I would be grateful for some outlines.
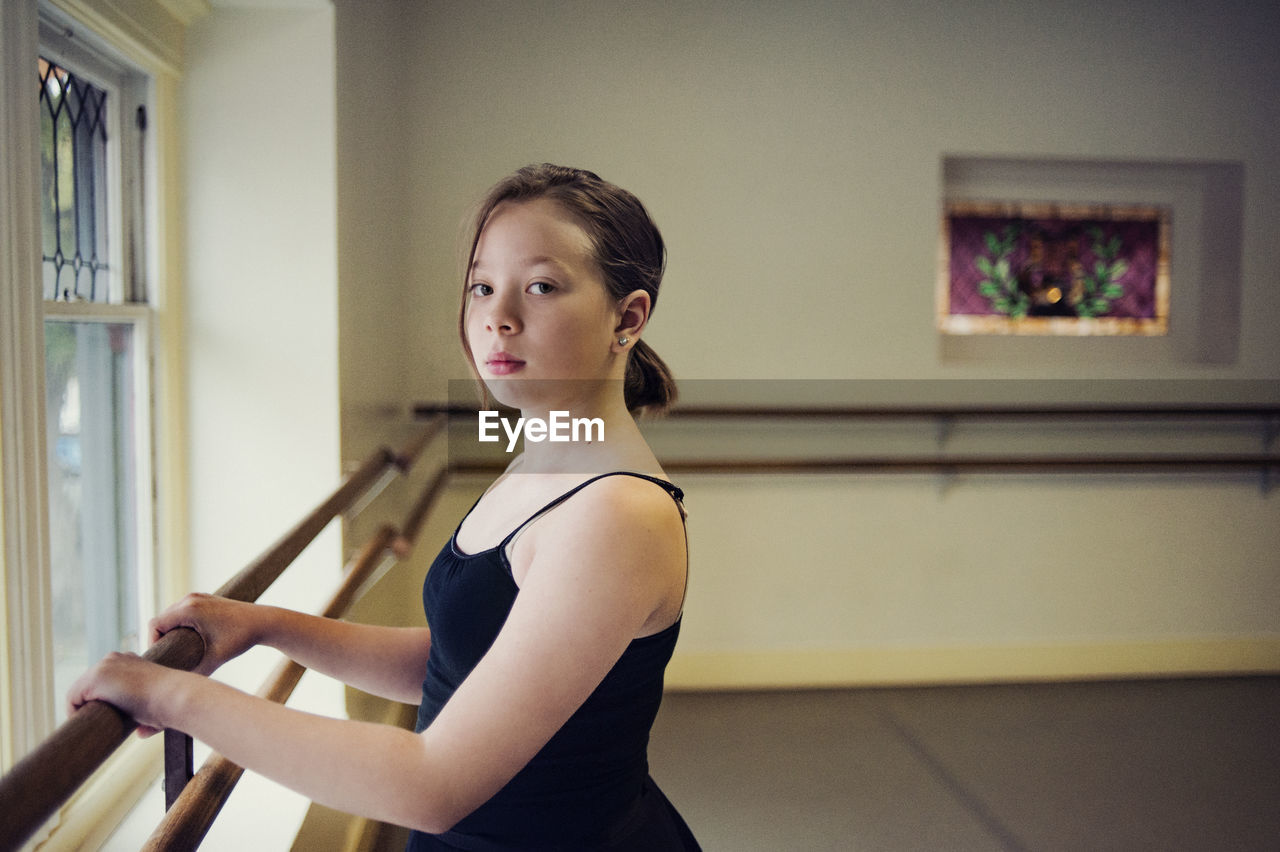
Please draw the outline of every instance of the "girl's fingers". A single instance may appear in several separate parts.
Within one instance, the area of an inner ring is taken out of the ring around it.
[[[149,621],[149,630],[151,642],[155,642],[165,633],[177,627],[191,627],[204,635],[200,622],[200,613],[211,596],[194,593],[188,595]]]
[[[99,700],[109,703],[136,718],[143,713],[148,688],[154,680],[157,672],[164,672],[163,668],[147,662],[136,655],[117,652],[109,654],[75,681],[68,693],[68,708],[71,713],[90,701]]]

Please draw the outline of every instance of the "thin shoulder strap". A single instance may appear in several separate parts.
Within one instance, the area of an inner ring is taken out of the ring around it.
[[[672,497],[680,511],[683,520],[686,516],[682,501],[684,494],[682,489],[667,481],[646,474],[629,471],[614,471],[595,476],[583,482],[553,500],[534,513],[505,537],[497,548],[504,553],[507,546],[524,528],[544,514],[562,503],[590,484],[606,477],[622,475],[635,477],[652,482],[664,488]]]

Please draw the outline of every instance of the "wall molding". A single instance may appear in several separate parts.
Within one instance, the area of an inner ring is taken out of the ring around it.
[[[833,649],[788,649],[749,651],[677,651],[667,670],[666,688],[678,691],[753,689],[791,689],[918,685],[949,685],[1010,682],[1063,681],[1272,674],[1280,673],[1280,636],[1193,638],[1151,641],[1075,642],[1014,645],[930,646]]]
[[[149,73],[180,77],[182,72],[186,27],[210,11],[211,7],[203,0],[134,0],[128,3],[117,0],[46,0],[48,5],[67,15],[74,23],[71,28],[87,27],[90,32],[88,37],[102,42],[134,61],[142,64]]]

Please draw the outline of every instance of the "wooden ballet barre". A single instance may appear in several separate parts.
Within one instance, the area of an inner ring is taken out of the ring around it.
[[[0,852],[18,849],[87,779],[122,744],[137,726],[131,718],[104,702],[93,701],[83,705],[38,746],[0,779]],[[372,454],[358,469],[345,478],[330,496],[259,557],[222,585],[214,594],[241,601],[255,601],[333,519],[355,502],[394,461],[394,455],[384,447]],[[143,654],[144,659],[174,668],[189,670],[198,665],[204,654],[203,639],[193,630],[181,628],[169,632]]]
[[[1280,455],[1256,454],[1181,455],[1169,454],[1126,455],[1116,454],[1070,455],[992,456],[964,455],[926,457],[882,456],[721,458],[713,457],[663,458],[663,469],[674,473],[748,474],[779,473],[934,472],[1007,473],[1078,472],[1164,472],[1174,470],[1231,471],[1254,471],[1280,468]],[[504,469],[504,461],[473,460],[456,462],[450,469],[457,474],[495,474]]]
[[[243,769],[221,755],[213,753],[187,784],[143,848],[147,852],[182,852],[197,849],[243,773]],[[347,612],[362,588],[391,554],[401,558],[409,553],[433,505],[447,481],[450,471],[441,468],[428,483],[408,513],[400,531],[389,525],[383,525],[365,545],[321,614],[325,617],[340,618]],[[278,703],[286,702],[306,668],[291,660],[284,659],[256,695]]]
[[[888,419],[941,419],[957,417],[1016,419],[1115,417],[1238,417],[1258,418],[1280,417],[1280,403],[1236,402],[1213,403],[1160,403],[1138,404],[1123,403],[1001,404],[947,405],[925,404],[811,405],[677,404],[664,416],[668,419]],[[473,406],[424,403],[414,407],[414,415],[425,418],[474,416],[479,410]]]
[[[927,404],[847,406],[803,406],[677,405],[666,416],[680,418],[770,419],[836,419],[843,418],[892,419],[941,419],[957,417],[1027,419],[1114,417],[1188,417],[1223,416],[1260,418],[1280,416],[1280,404],[1254,403],[1156,403],[1143,405],[1123,404],[1065,404],[989,404],[944,406]]]
[[[217,753],[211,755],[184,788],[143,847],[147,852],[197,849],[245,770]],[[386,557],[398,532],[390,525],[383,525],[366,543],[321,613],[326,618],[341,618],[355,601],[356,593]],[[285,658],[255,694],[279,704],[287,701],[305,671],[304,666]]]
[[[411,470],[422,453],[441,433],[447,427],[450,416],[442,411],[429,416],[424,429],[401,451],[393,455],[393,463],[403,474]]]
[[[1244,401],[1204,403],[1072,403],[943,405],[927,403],[848,405],[789,405],[699,404],[677,405],[667,414],[667,420],[814,421],[936,420],[945,431],[962,420],[1002,420],[1154,419],[1159,420],[1216,419],[1258,421],[1263,430],[1262,452],[1095,452],[947,453],[935,449],[891,455],[844,453],[840,455],[768,452],[742,457],[714,454],[684,456],[673,452],[662,456],[663,467],[673,473],[757,474],[776,473],[1124,473],[1193,471],[1260,472],[1266,484],[1280,463],[1280,456],[1271,447],[1280,430],[1280,403]],[[415,415],[434,418],[442,415],[464,421],[477,415],[475,406],[426,403],[414,407]],[[450,468],[453,473],[494,475],[506,462],[482,457],[452,461]]]

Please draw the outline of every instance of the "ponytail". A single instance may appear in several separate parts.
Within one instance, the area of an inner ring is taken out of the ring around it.
[[[629,411],[649,415],[662,415],[674,404],[678,395],[674,377],[666,364],[648,344],[642,340],[637,342],[629,356],[624,382],[625,403]]]

